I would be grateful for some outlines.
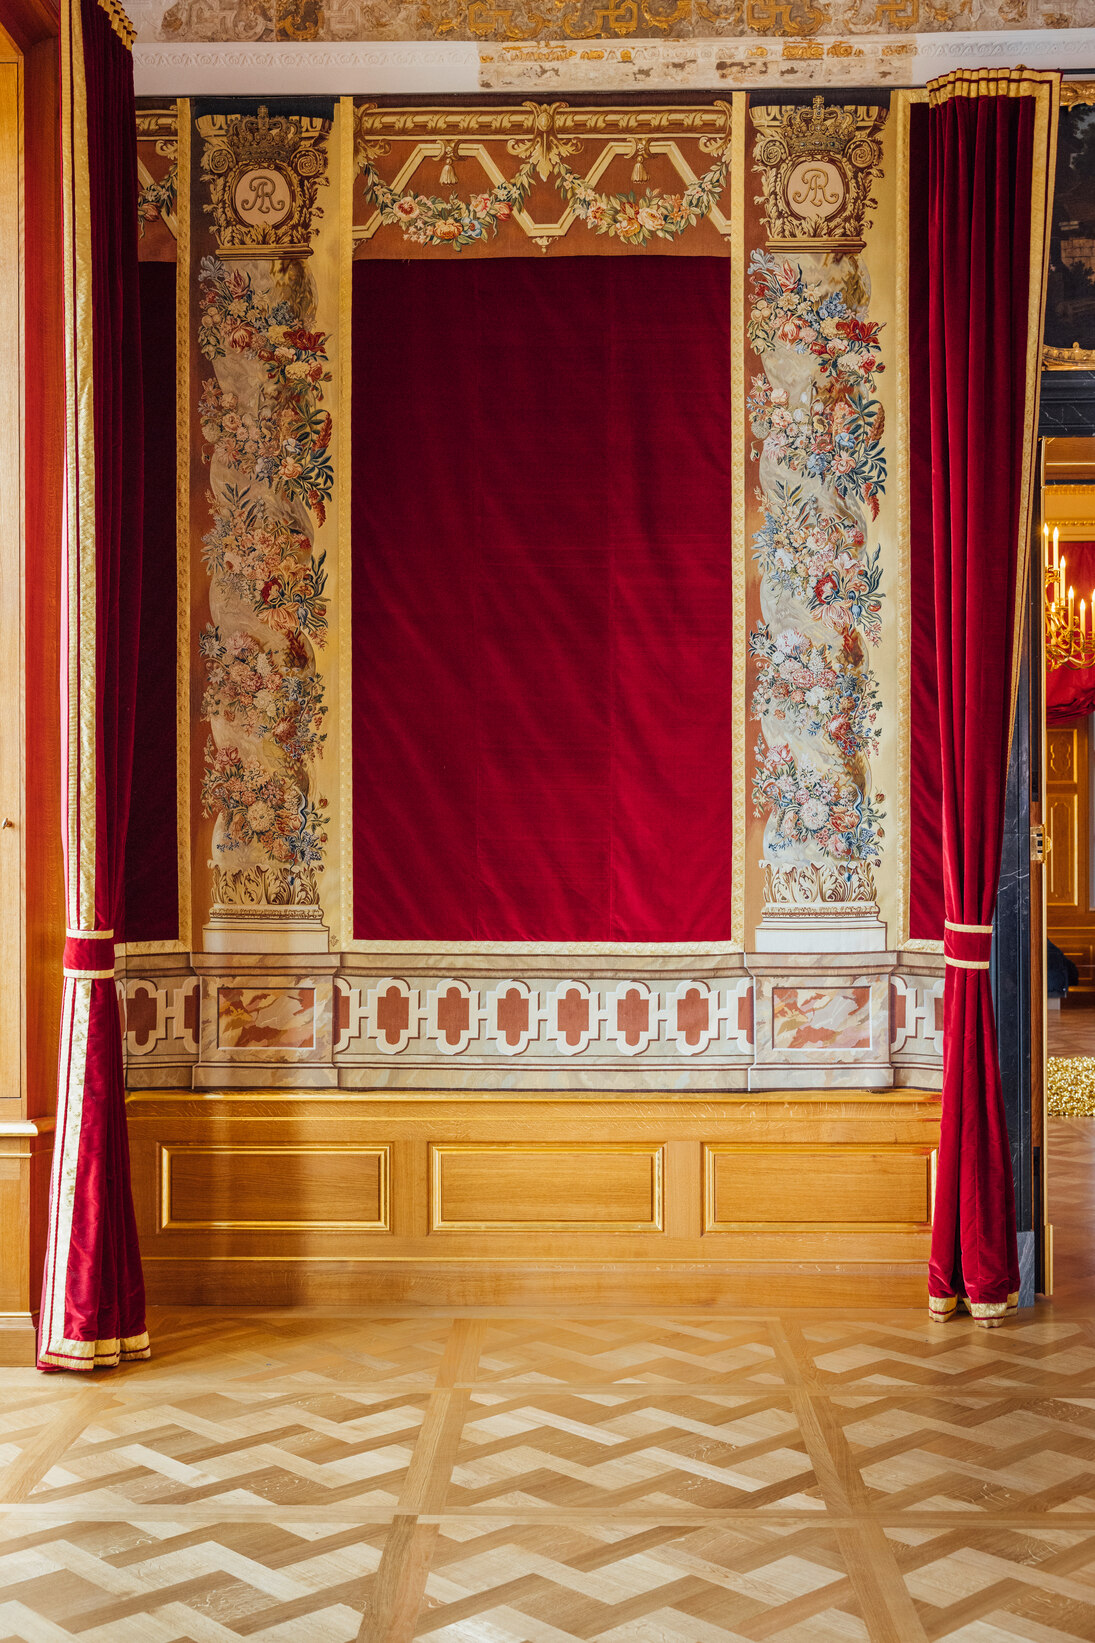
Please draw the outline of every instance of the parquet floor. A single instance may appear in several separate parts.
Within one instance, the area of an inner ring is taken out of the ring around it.
[[[1058,1643],[1095,1636],[1095,1119],[1057,1119],[1051,1137],[1058,1293],[1002,1330],[980,1332],[966,1318],[935,1327],[918,1311],[587,1314],[533,1316],[159,1310],[153,1317],[154,1360],[87,1378],[0,1370],[0,1643],[237,1643],[242,1638],[299,1643],[754,1643]]]

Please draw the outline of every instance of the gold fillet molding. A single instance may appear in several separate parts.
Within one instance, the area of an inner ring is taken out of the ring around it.
[[[390,1232],[390,1148],[387,1144],[330,1146],[320,1143],[291,1146],[248,1144],[160,1143],[158,1147],[160,1158],[160,1209],[159,1231],[204,1231],[367,1231]],[[378,1160],[378,1216],[375,1220],[349,1219],[338,1220],[228,1219],[177,1220],[172,1217],[172,1167],[175,1157],[213,1156],[228,1159],[239,1157],[268,1157],[277,1161],[294,1156],[318,1156],[333,1157],[356,1155],[374,1157]]]
[[[728,1110],[736,1123],[744,1111],[771,1107],[771,1092],[651,1090],[637,1093],[633,1090],[574,1088],[513,1088],[480,1092],[449,1088],[397,1086],[382,1089],[276,1087],[216,1090],[143,1088],[126,1092],[126,1105],[132,1119],[146,1121],[163,1115],[139,1111],[141,1107],[167,1106],[171,1119],[189,1116],[175,1109],[190,1104],[205,1123],[209,1108],[261,1104],[268,1110],[256,1114],[219,1113],[235,1122],[297,1123],[300,1103],[326,1103],[340,1107],[357,1105],[365,1110],[355,1117],[373,1118],[379,1105],[404,1108],[442,1103],[446,1109],[472,1104],[472,1118],[488,1121],[501,1102],[515,1102],[524,1110],[531,1105],[580,1104],[584,1116],[606,1104],[615,1110],[625,1103],[635,1110],[629,1116],[648,1118],[652,1110],[676,1114],[692,1103],[707,1117],[715,1107]],[[809,1118],[842,1119],[848,1106],[878,1107],[886,1119],[907,1119],[910,1109],[923,1109],[919,1115],[927,1122],[936,1122],[941,1100],[940,1091],[895,1087],[878,1090],[788,1088],[779,1092],[781,1110],[804,1105],[810,1109]],[[435,1111],[412,1116],[413,1121],[428,1125],[437,1121]],[[285,1111],[270,1111],[271,1103],[285,1107]]]
[[[1025,414],[1016,567],[1016,589],[1025,587],[1030,565],[1036,475],[1035,471],[1040,404],[1041,374],[1052,229],[1060,105],[1060,75],[1035,74],[1020,83],[1020,94],[1034,97],[1029,255]],[[1013,615],[1008,752],[1010,758],[1018,701],[1021,647],[1025,621],[1024,601],[1016,595]],[[1000,71],[999,78],[1005,94],[1016,95],[1015,83],[1023,71],[1017,70],[1009,74]],[[984,91],[995,77],[984,69],[973,77],[983,83],[976,89]],[[942,88],[932,87],[931,96],[942,96]]]
[[[897,527],[895,535],[898,583],[895,593],[898,652],[900,656],[910,656],[911,636],[910,416],[908,355],[909,339],[909,208],[911,104],[906,93],[896,92],[891,107],[896,127],[896,253],[894,304],[895,310],[896,358],[895,362],[897,426],[896,451]],[[907,667],[899,671],[896,733],[897,739],[897,790],[901,797],[898,827],[896,871],[898,916],[897,949],[904,949],[910,936],[911,848],[911,672]]]
[[[703,1233],[767,1232],[772,1233],[816,1232],[841,1233],[920,1232],[930,1227],[934,1211],[936,1149],[925,1145],[892,1146],[874,1142],[853,1143],[779,1142],[703,1143]],[[926,1166],[925,1193],[926,1219],[921,1221],[809,1220],[786,1219],[758,1221],[720,1220],[717,1213],[717,1164],[720,1157],[731,1155],[760,1158],[777,1151],[781,1156],[798,1155],[804,1159],[826,1156],[842,1159],[857,1155],[897,1157],[923,1160]]]
[[[354,151],[354,98],[344,95],[335,108],[333,142],[337,153],[340,225],[337,359],[335,388],[339,410],[335,457],[338,518],[337,559],[337,626],[338,646],[336,666],[338,745],[338,838],[340,895],[338,945],[345,950],[354,940],[353,770],[352,589],[352,469],[349,434],[352,424],[353,349],[352,340],[354,238],[344,230],[353,223]]]
[[[191,590],[190,445],[191,388],[190,373],[191,289],[191,170],[192,134],[190,98],[179,98],[176,104],[177,160],[176,228],[177,234],[176,331],[176,547],[177,586],[176,630],[177,792],[179,941],[186,951],[193,945],[192,923],[191,714]]]
[[[430,1143],[430,1232],[662,1232],[664,1228],[664,1146],[639,1143],[596,1144],[579,1141],[559,1144],[485,1141],[479,1142]],[[617,1158],[636,1155],[646,1157],[651,1165],[651,1216],[646,1221],[520,1219],[460,1220],[445,1218],[443,1204],[443,1166],[446,1158],[461,1155],[488,1159],[492,1156],[522,1155],[534,1158],[569,1156]]]
[[[747,611],[747,566],[748,562],[746,456],[747,447],[745,286],[746,282],[745,225],[746,140],[748,95],[743,91],[732,95],[730,195],[731,301],[731,357],[733,528],[736,549],[733,562],[733,626],[732,745],[738,752],[741,777],[734,785],[733,807],[731,935],[734,943],[744,950],[746,931],[745,888],[748,815],[746,770],[748,758],[747,721],[748,628]]]

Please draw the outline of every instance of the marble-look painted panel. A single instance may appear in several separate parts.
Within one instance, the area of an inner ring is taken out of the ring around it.
[[[223,1049],[252,1047],[310,1049],[315,1046],[315,992],[313,988],[259,988],[221,987],[218,991],[218,1046]]]
[[[795,1050],[847,1048],[865,1050],[871,1048],[871,990],[869,986],[831,988],[775,987],[772,996],[773,1026],[773,1046],[780,1049]]]

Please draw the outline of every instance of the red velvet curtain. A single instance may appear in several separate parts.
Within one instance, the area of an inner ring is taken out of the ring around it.
[[[363,262],[354,263],[353,620],[355,934],[364,938],[626,941],[725,940],[732,934],[733,802],[743,751],[733,746],[733,583],[730,356],[731,264],[723,258]]]
[[[927,236],[914,251],[913,278],[925,281],[928,294],[928,369],[939,737],[941,746],[946,978],[942,1114],[929,1285],[933,1315],[947,1317],[962,1296],[976,1319],[995,1324],[1017,1305],[1019,1278],[1010,1151],[1003,1104],[988,970],[992,924],[1002,847],[1005,791],[1016,687],[1019,627],[1029,554],[1029,514],[1051,147],[1055,131],[1057,76],[984,70],[950,75],[930,87],[926,134]]]
[[[1047,722],[1050,726],[1064,723],[1095,711],[1095,666],[1084,668],[1063,666],[1047,669],[1045,693]],[[1074,586],[1077,601],[1081,598],[1091,602],[1091,591],[1095,586],[1095,542],[1066,542],[1059,548],[1066,560],[1065,583]]]
[[[142,426],[135,115],[129,29],[109,0],[66,0],[62,5],[62,175],[64,220],[67,431],[63,576],[66,595],[62,683],[67,917],[57,1117],[39,1341],[39,1367],[84,1369],[148,1355],[143,1286],[130,1186],[120,1017],[114,978],[114,929],[120,914],[132,761],[136,660],[139,640],[142,507]]]
[[[923,185],[928,173],[928,105],[914,103],[910,108],[909,174],[913,182],[909,203],[908,239],[912,258],[909,286],[909,386],[910,674],[910,805],[909,934],[911,940],[941,942],[944,934],[944,884],[942,847],[942,767],[939,731],[933,529],[932,462],[929,354],[930,299],[926,260],[929,210],[928,189]]]

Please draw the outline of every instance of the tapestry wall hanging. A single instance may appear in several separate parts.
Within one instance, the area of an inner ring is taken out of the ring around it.
[[[907,300],[910,100],[773,102],[734,97],[657,103],[324,101],[149,104],[138,112],[141,251],[150,309],[178,291],[177,404],[152,394],[145,437],[163,453],[159,496],[175,493],[175,565],[162,500],[146,533],[146,576],[181,591],[173,655],[165,602],[141,639],[145,722],[178,710],[177,748],[136,753],[150,797],[131,837],[130,1073],[139,1082],[169,1064],[210,1085],[223,1075],[361,1082],[462,1059],[486,1078],[589,1058],[610,1083],[639,1055],[664,1073],[758,1087],[940,1077],[942,1015],[940,795],[930,744],[910,748],[909,665],[933,634],[932,591],[911,570],[919,453]],[[152,866],[178,850],[178,886]]]

